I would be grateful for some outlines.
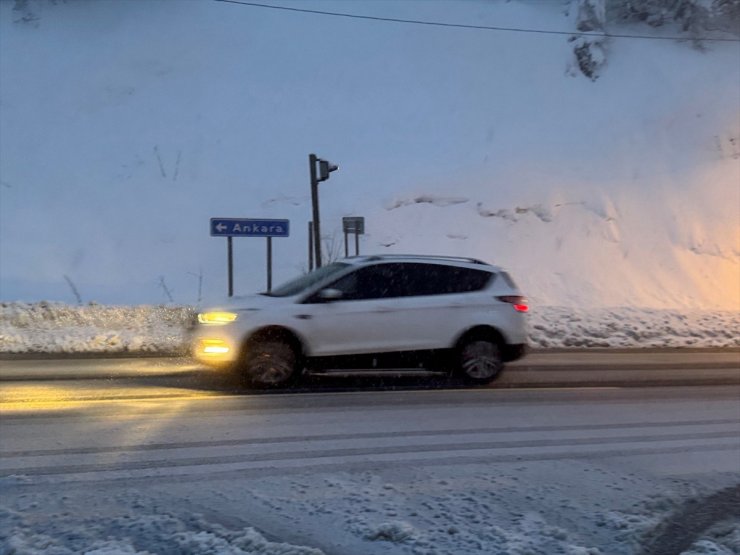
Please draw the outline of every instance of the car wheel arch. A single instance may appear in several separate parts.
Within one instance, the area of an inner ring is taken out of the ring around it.
[[[460,348],[464,343],[474,337],[484,337],[496,341],[500,348],[504,348],[507,344],[505,337],[499,329],[489,325],[476,325],[459,334],[453,343],[452,348],[456,350]]]
[[[307,354],[305,343],[298,333],[291,329],[280,325],[268,325],[253,331],[241,342],[242,354],[245,354],[250,345],[256,342],[265,340],[276,341],[283,341],[289,344],[294,350],[299,359],[305,358]]]

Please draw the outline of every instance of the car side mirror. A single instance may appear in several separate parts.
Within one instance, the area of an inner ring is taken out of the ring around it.
[[[320,291],[318,295],[320,299],[329,302],[338,300],[343,297],[343,292],[337,289],[329,288]]]

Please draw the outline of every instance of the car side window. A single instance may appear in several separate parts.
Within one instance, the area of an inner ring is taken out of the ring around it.
[[[446,265],[419,263],[388,263],[362,267],[342,277],[325,287],[342,291],[341,301],[381,299],[414,296],[440,295],[475,291],[483,289],[495,275],[489,272]],[[316,294],[305,302],[309,303],[322,302]]]
[[[469,292],[483,290],[496,276],[490,272],[466,268],[457,268],[458,273],[453,281],[456,285],[456,292]]]
[[[342,300],[364,300],[390,298],[404,296],[406,282],[403,269],[401,264],[379,264],[361,268],[341,278],[327,287],[342,291]]]
[[[438,295],[469,292],[483,289],[493,278],[493,274],[485,271],[438,264],[408,264],[408,295],[417,296]]]

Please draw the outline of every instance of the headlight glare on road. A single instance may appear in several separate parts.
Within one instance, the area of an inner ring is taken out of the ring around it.
[[[219,311],[212,312],[198,313],[198,320],[201,324],[222,325],[234,322],[238,318],[238,314],[233,312]]]

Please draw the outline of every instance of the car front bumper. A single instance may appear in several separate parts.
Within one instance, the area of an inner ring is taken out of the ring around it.
[[[190,350],[193,357],[200,362],[209,366],[221,368],[231,366],[239,359],[239,340],[227,329],[231,326],[216,326],[200,325],[193,330],[190,340]]]

